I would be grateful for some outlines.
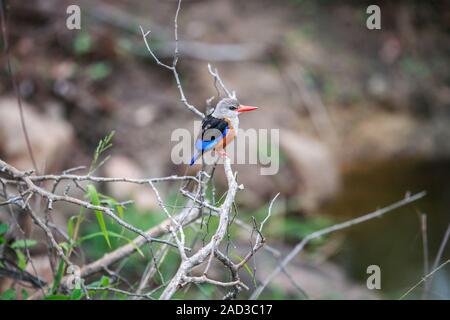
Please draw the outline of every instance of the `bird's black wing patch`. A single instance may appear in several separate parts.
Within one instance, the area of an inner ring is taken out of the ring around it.
[[[224,136],[229,128],[228,122],[223,119],[219,119],[209,115],[203,120],[202,127],[202,133],[201,140],[204,141],[211,141]]]
[[[197,140],[195,145],[196,149],[202,152],[206,151],[212,148],[224,138],[229,130],[229,126],[226,120],[216,118],[212,116],[207,116],[204,120],[202,124],[202,132]]]

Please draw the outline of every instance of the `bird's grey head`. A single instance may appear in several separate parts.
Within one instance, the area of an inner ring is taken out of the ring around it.
[[[225,98],[221,100],[220,100],[216,106],[212,115],[217,118],[234,118],[238,116],[238,108],[240,104],[238,100],[233,98]]]

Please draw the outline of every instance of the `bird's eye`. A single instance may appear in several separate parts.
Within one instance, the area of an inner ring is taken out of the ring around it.
[[[230,106],[229,109],[232,110],[236,110],[237,108],[237,106]]]

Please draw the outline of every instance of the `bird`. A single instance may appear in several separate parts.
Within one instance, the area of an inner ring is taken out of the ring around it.
[[[219,152],[220,155],[225,155],[225,147],[236,137],[239,126],[239,114],[242,113],[252,111],[259,108],[252,106],[241,105],[237,99],[233,98],[224,98],[218,102],[213,112],[206,116],[202,122],[202,128],[199,136],[195,143],[195,151],[190,163],[191,167],[199,157],[206,152],[212,150]]]

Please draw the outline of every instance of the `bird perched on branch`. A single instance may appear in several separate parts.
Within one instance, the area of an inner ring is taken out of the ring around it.
[[[210,150],[216,151],[225,156],[225,147],[236,137],[239,125],[239,120],[238,115],[241,113],[256,110],[257,107],[241,105],[236,98],[225,98],[219,101],[214,110],[211,114],[205,117],[202,123],[202,130],[195,144],[195,152],[190,162],[191,167],[199,157],[204,153]]]

